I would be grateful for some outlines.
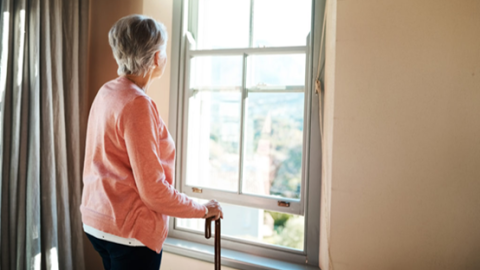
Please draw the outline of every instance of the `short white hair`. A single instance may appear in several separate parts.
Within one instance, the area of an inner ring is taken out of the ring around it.
[[[131,15],[122,18],[115,23],[110,30],[108,35],[109,39],[109,43],[112,49],[114,57],[118,65],[117,72],[119,76],[128,74],[141,75],[145,76],[154,64],[154,55],[158,50],[164,58],[166,56],[167,32],[165,26],[161,23],[149,17],[141,15]]]

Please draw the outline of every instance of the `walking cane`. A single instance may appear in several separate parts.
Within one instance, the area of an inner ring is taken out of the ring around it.
[[[220,270],[221,268],[221,249],[220,242],[221,238],[220,219],[216,220],[215,221],[215,270]],[[205,228],[205,236],[208,240],[211,236],[211,223],[215,217],[211,217],[206,219]]]

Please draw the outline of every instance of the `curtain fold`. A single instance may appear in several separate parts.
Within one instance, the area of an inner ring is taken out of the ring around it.
[[[1,0],[0,5],[0,35],[2,39],[0,46],[0,94],[2,98],[0,108],[0,151],[1,159],[0,212],[0,269],[84,269],[82,224],[79,209],[81,197],[81,179],[87,111],[86,104],[86,70],[88,23],[88,0]]]

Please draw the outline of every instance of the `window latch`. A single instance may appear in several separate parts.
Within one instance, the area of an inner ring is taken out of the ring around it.
[[[203,193],[203,189],[194,187],[192,187],[192,192],[197,193]]]
[[[278,201],[278,206],[283,207],[290,207],[290,202],[282,201]]]

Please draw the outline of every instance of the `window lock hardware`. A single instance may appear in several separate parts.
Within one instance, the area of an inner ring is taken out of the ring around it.
[[[278,201],[278,206],[283,207],[290,207],[290,202],[282,201]]]
[[[203,189],[194,187],[192,187],[192,191],[195,193],[203,193]]]
[[[197,89],[192,89],[191,92],[191,96],[189,97],[195,97],[199,92],[199,90]]]

